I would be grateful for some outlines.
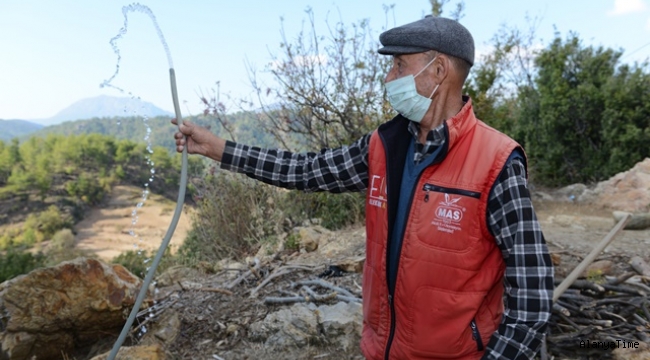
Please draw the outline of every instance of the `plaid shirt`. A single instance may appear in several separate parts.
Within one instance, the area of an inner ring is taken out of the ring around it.
[[[505,289],[505,309],[501,324],[488,343],[483,359],[532,359],[540,346],[551,312],[553,289],[553,268],[546,244],[529,195],[524,164],[520,159],[514,158],[507,164],[493,187],[488,200],[487,216],[490,228],[502,253],[506,266],[504,279]],[[371,132],[350,145],[334,149],[324,149],[319,152],[299,153],[250,147],[228,141],[223,155],[221,167],[279,187],[309,191],[328,191],[337,193],[347,191],[364,191],[368,185],[368,155]],[[425,145],[418,142],[419,125],[410,122],[409,130],[416,140],[415,162],[419,162],[446,141],[442,125],[427,134]]]

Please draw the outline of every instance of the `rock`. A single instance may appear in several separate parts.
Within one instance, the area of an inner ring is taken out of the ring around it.
[[[650,228],[650,213],[632,213],[621,211],[613,211],[614,222],[617,223],[624,217],[629,214],[633,215],[632,216],[624,228],[624,229],[629,230],[642,230]]]
[[[589,265],[581,275],[581,277],[586,278],[592,277],[601,276],[611,275],[614,267],[614,262],[607,260],[599,260],[601,261],[596,261]]]
[[[338,343],[337,348],[342,348],[345,352],[352,347],[357,346],[360,340],[361,336],[363,318],[362,305],[359,303],[352,303],[340,302],[334,305],[323,305],[317,308],[320,315],[320,320],[324,335],[330,343]]]
[[[178,265],[177,266],[173,266],[167,269],[161,274],[156,278],[156,285],[160,287],[164,287],[171,286],[176,284],[180,281],[187,278],[195,278],[197,274],[197,270]]]
[[[644,276],[649,276],[650,278],[650,264],[648,264],[645,260],[640,257],[636,256],[635,256],[630,259],[629,263],[635,271]]]
[[[342,270],[346,272],[357,273],[362,273],[365,260],[365,256],[356,256],[358,257],[346,258],[337,262],[334,264]]]
[[[331,231],[328,230],[319,226],[313,226],[309,227],[300,227],[295,229],[298,236],[298,240],[300,248],[304,249],[308,252],[312,252],[318,249],[321,238],[326,236],[331,235]]]
[[[165,352],[161,345],[155,344],[156,345],[151,345],[127,347],[121,347],[117,354],[116,359],[123,360],[163,360],[167,359]],[[90,360],[106,360],[111,351],[94,357]]]
[[[249,329],[249,336],[252,341],[264,342],[266,347],[277,349],[283,349],[293,347],[303,347],[309,344],[326,343],[345,349],[358,345],[361,334],[363,317],[361,304],[340,302],[333,305],[322,305],[318,307],[312,303],[308,304],[300,303],[270,314],[262,321],[252,324]]]
[[[111,334],[117,335],[124,323],[125,316],[132,307],[141,285],[141,280],[119,265],[109,265],[94,259],[79,258],[72,261],[64,262],[54,267],[38,269],[0,284],[0,330],[0,359],[60,359],[62,353],[68,353],[75,348],[88,345]]]
[[[612,352],[613,358],[615,360],[646,360],[650,359],[650,347],[647,343],[643,342],[633,342],[631,346],[625,348],[621,345]]]
[[[587,186],[583,184],[577,183],[578,184],[573,184],[562,188],[555,191],[558,200],[563,201],[567,201],[574,202],[587,190]]]
[[[299,303],[287,308],[282,309],[268,315],[261,321],[252,324],[249,329],[249,337],[254,341],[263,341],[267,347],[302,347],[319,340],[318,317],[315,304],[305,304]]]
[[[531,194],[537,199],[547,201],[554,201],[555,199],[553,196],[546,192],[540,191],[536,191]]]
[[[646,158],[641,162],[637,163],[633,168],[628,171],[620,173],[605,181],[601,182],[592,190],[587,190],[579,197],[579,201],[590,202],[602,207],[635,213],[636,212],[646,212],[650,211],[650,158]]]
[[[144,345],[154,345],[158,344],[167,345],[172,345],[180,333],[181,321],[178,313],[171,309],[167,309],[161,316],[161,317],[151,324],[151,326],[143,337],[140,343]]]

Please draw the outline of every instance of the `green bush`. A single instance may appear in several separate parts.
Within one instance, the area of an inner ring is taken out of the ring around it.
[[[114,264],[119,264],[123,266],[133,274],[142,278],[146,276],[149,267],[153,261],[156,251],[149,252],[129,250],[120,254],[111,261]],[[156,270],[156,274],[160,274],[171,266],[176,265],[177,260],[171,253],[170,248],[167,248]]]
[[[281,202],[283,192],[276,188],[232,173],[220,172],[215,175],[206,177],[200,185],[196,185],[197,203],[197,208],[192,220],[192,228],[183,244],[179,249],[179,254],[183,262],[188,265],[193,265],[201,261],[213,261],[229,257],[238,258],[250,254],[259,248],[260,243],[272,240],[279,231],[284,218]]]
[[[0,283],[20,275],[25,274],[43,265],[45,261],[45,257],[42,253],[32,254],[25,251],[21,251],[14,249],[10,249],[4,254],[0,253]]]
[[[306,219],[310,219],[317,218],[321,220],[322,226],[331,230],[336,230],[354,224],[358,223],[364,219],[365,213],[364,193],[349,193],[335,194],[326,192],[312,193],[305,193],[292,191],[286,194],[286,205],[285,213],[295,222],[301,222]]]
[[[89,204],[97,204],[102,200],[105,194],[110,188],[110,180],[106,178],[97,178],[87,173],[83,173],[78,176],[76,180],[70,181],[66,183],[66,190],[69,195],[77,198]]]

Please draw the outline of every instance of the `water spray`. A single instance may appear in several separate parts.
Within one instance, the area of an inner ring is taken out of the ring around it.
[[[137,315],[147,293],[149,286],[152,281],[157,268],[163,256],[178,223],[181,213],[186,191],[187,181],[187,147],[184,147],[182,154],[182,165],[179,189],[176,207],[169,227],[158,250],[143,282],[133,307],[127,320],[107,359],[108,360],[114,360],[128,333]],[[154,15],[148,7],[137,3],[122,7],[122,11],[124,16],[124,25],[116,37],[112,38],[110,43],[118,57],[118,62],[115,72],[112,77],[104,82],[101,86],[111,86],[121,91],[122,90],[110,84],[119,71],[119,64],[121,57],[115,42],[125,34],[127,30],[128,20],[127,13],[135,11],[139,11],[149,15],[153,22],[159,37],[164,45],[169,64],[169,69],[170,83],[175,114],[179,128],[182,124],[182,119],[178,97],[175,72],[167,44],[158,25]]]

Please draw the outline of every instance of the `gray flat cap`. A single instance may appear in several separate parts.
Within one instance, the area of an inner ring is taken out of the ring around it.
[[[465,27],[455,20],[439,17],[434,17],[430,15],[422,19],[402,26],[393,28],[384,32],[380,36],[380,42],[384,46],[377,51],[381,54],[390,55],[407,54],[418,53],[433,50],[463,59],[473,65],[475,49],[472,35]]]

